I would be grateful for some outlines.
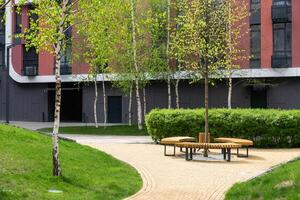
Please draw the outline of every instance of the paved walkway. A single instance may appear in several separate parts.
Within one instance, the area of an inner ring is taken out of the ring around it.
[[[199,200],[214,200],[223,199],[226,192],[234,183],[252,178],[266,171],[274,166],[300,156],[300,149],[250,149],[250,158],[237,158],[234,154],[231,162],[224,162],[218,152],[214,151],[210,152],[211,158],[203,162],[203,156],[197,156],[198,160],[188,162],[184,160],[183,155],[179,153],[174,157],[167,157],[163,156],[163,146],[152,144],[150,137],[144,136],[135,137],[127,136],[102,136],[72,135],[62,134],[61,136],[77,141],[77,142],[106,152],[111,155],[132,165],[138,170],[143,179],[143,187],[137,194],[127,199],[140,200]],[[13,122],[15,125],[30,129],[36,129],[46,127],[51,127],[52,123]],[[82,125],[82,123],[75,124],[73,123],[63,123],[62,126],[69,126]]]
[[[167,200],[206,200],[223,199],[226,191],[236,182],[243,181],[256,176],[266,171],[271,167],[294,158],[300,156],[300,149],[256,149],[250,150],[250,159],[238,158],[234,155],[231,162],[225,162],[217,156],[215,151],[211,152],[212,158],[207,161],[201,160],[202,156],[198,156],[199,160],[187,162],[183,158],[181,153],[175,157],[167,157],[163,156],[163,146],[152,144],[135,144],[141,140],[127,138],[109,137],[109,139],[104,137],[64,135],[66,137],[73,139],[82,144],[87,145],[106,152],[121,160],[125,161],[133,166],[139,171],[142,176],[144,183],[142,190],[138,193],[128,199],[141,200]],[[147,143],[148,138],[144,138]]]

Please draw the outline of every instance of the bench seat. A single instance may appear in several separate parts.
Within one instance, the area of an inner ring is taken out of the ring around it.
[[[164,155],[167,156],[175,156],[176,146],[174,146],[178,143],[185,142],[194,142],[197,140],[193,137],[183,136],[178,136],[176,137],[171,137],[163,138],[160,143],[160,144],[164,145]],[[173,149],[173,154],[167,154],[166,151],[166,146],[173,146],[174,150]]]
[[[231,149],[236,149],[241,148],[241,145],[236,143],[201,143],[185,142],[181,142],[183,143],[179,143],[175,144],[176,147],[185,148],[186,148],[186,152],[185,150],[186,156],[186,160],[192,160],[193,158],[193,149],[199,148],[208,149],[221,149],[223,154],[224,160],[230,161],[231,159]],[[227,160],[226,158],[227,156]]]
[[[245,139],[237,138],[232,138],[222,137],[218,137],[220,138],[215,138],[215,142],[229,143],[233,143],[240,144],[241,146],[246,148],[246,155],[240,155],[239,151],[239,147],[237,150],[237,156],[240,157],[248,157],[249,155],[249,146],[253,146],[254,145],[253,141]]]

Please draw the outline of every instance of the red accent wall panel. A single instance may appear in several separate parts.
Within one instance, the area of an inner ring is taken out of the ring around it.
[[[54,65],[54,57],[51,53],[43,51],[39,52],[39,75],[53,75]]]
[[[18,45],[12,48],[12,62],[14,69],[17,73],[21,75],[21,73],[23,62],[23,50],[22,45]]]
[[[295,67],[300,67],[300,0],[292,0],[292,66]]]
[[[272,4],[272,0],[262,0],[261,3],[261,68],[271,68],[271,58],[273,51],[273,38],[272,23],[271,10]]]

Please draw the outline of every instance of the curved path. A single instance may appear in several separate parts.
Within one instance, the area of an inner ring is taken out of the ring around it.
[[[80,143],[106,152],[111,155],[132,165],[138,170],[142,177],[144,182],[143,187],[138,193],[127,199],[142,200],[167,200],[202,200],[223,199],[226,191],[236,182],[243,181],[256,176],[264,172],[273,166],[300,156],[300,149],[279,149],[275,150],[269,149],[256,149],[250,150],[250,159],[238,158],[234,155],[230,163],[222,161],[215,152],[211,152],[214,158],[207,161],[201,160],[199,155],[199,160],[187,162],[182,157],[182,153],[174,157],[167,157],[163,156],[163,146],[152,144],[141,144],[140,141],[151,141],[146,137],[115,137],[111,136],[109,141],[106,137],[63,135]]]

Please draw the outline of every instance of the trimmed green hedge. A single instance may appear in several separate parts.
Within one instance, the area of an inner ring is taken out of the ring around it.
[[[221,136],[232,137],[247,138],[254,141],[256,147],[300,147],[300,110],[286,110],[264,109],[209,109],[209,125],[212,138]],[[197,137],[198,133],[204,131],[204,109],[170,109],[154,109],[145,117],[148,134],[149,133],[155,142],[165,137],[186,135]]]

